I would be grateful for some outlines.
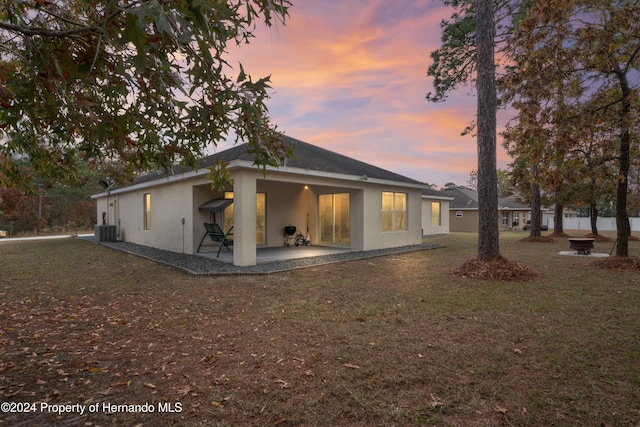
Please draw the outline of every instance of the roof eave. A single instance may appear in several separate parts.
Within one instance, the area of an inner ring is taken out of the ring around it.
[[[375,178],[371,177],[314,170],[287,166],[276,167],[270,166],[266,167],[267,172],[283,172],[305,176],[309,176],[355,182],[364,182],[377,184],[398,186],[410,188],[423,189],[427,188],[426,184],[415,183]],[[168,183],[172,183],[190,179],[208,174],[209,168],[202,168],[175,175],[164,176],[160,178],[150,181],[117,188],[108,192],[102,192],[90,196],[95,199],[142,189],[149,188],[159,185]],[[227,168],[231,170],[239,168],[259,170],[252,161],[236,159],[229,162]]]
[[[452,201],[456,199],[453,197],[445,196],[427,195],[423,194],[422,197],[424,199],[428,199],[443,200]]]
[[[384,179],[377,178],[364,175],[354,175],[295,167],[286,166],[279,166],[281,167],[266,166],[267,172],[284,172],[299,175],[316,177],[340,180],[356,182],[364,182],[385,185],[389,185],[420,189],[429,188],[426,184]],[[251,168],[256,169],[255,164],[251,161],[236,159],[228,163],[228,169],[239,168]]]

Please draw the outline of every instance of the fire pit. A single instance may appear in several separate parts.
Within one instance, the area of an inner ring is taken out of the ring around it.
[[[570,248],[576,250],[578,254],[585,255],[590,255],[593,248],[593,242],[596,240],[593,238],[569,238]]]

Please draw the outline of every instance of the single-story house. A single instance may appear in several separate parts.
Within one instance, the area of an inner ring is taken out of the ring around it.
[[[158,172],[143,176],[130,185],[115,187],[96,195],[98,224],[102,223],[103,214],[107,224],[116,225],[118,239],[152,247],[189,254],[196,253],[205,231],[204,223],[216,222],[226,231],[233,227],[233,264],[241,266],[256,265],[256,248],[283,245],[284,227],[292,225],[309,237],[311,244],[343,247],[353,250],[369,250],[418,244],[422,243],[422,191],[426,186],[418,181],[284,135],[285,144],[294,146],[294,156],[278,168],[267,167],[266,175],[253,164],[254,156],[247,151],[249,145],[241,144],[202,159],[197,169],[183,168],[181,172],[168,175]],[[226,162],[234,184],[225,191],[213,191],[208,176],[209,168],[220,161]]]
[[[450,217],[449,224],[450,231],[455,232],[479,232],[478,191],[462,186],[451,186],[445,188],[441,192],[454,199],[450,202],[449,213]],[[518,202],[516,195],[498,199],[498,216],[497,221],[501,230],[516,229],[522,229],[531,218],[531,208]]]
[[[422,191],[422,227],[423,235],[448,234],[450,226],[450,215],[449,217],[450,203],[455,199],[440,191],[427,188]]]

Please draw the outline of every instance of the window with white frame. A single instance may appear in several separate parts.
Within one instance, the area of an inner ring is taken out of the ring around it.
[[[456,218],[462,218],[463,216],[463,215],[462,211],[456,211],[456,215],[455,213]]]
[[[382,231],[402,231],[407,230],[407,193],[391,192],[382,192]]]

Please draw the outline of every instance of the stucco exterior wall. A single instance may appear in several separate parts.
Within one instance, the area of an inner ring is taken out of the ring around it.
[[[449,213],[450,222],[449,227],[451,232],[479,232],[479,218],[477,210],[458,210],[452,209]],[[461,212],[461,216],[457,216],[457,212]]]
[[[450,230],[450,223],[449,206],[450,202],[447,200],[438,200],[422,197],[422,231],[423,235],[448,234]],[[432,218],[433,217],[432,206],[433,201],[434,202],[440,203],[440,225],[433,225]]]
[[[315,193],[308,185],[305,190],[305,184],[269,181],[261,179],[257,181],[257,191],[266,194],[266,246],[281,246],[284,242],[284,226],[293,225],[305,235],[307,231],[307,216],[309,224],[309,233],[312,239],[312,243],[317,243],[316,236],[313,229],[315,222],[317,208],[316,207]]]
[[[283,227],[292,224],[305,234],[310,234],[312,244],[319,243],[318,199],[321,194],[349,193],[349,247],[358,250],[368,250],[399,246],[418,244],[422,243],[422,207],[421,188],[413,188],[390,184],[288,173],[284,171],[269,172],[265,178],[258,170],[241,169],[235,171],[242,180],[244,188],[255,188],[254,192],[266,194],[266,246],[279,246],[283,244]],[[101,212],[109,211],[109,223],[119,225],[119,238],[126,241],[181,253],[194,253],[205,231],[202,223],[211,221],[211,214],[198,212],[198,207],[210,200],[223,197],[223,192],[213,192],[204,174],[190,178],[158,181],[131,188],[120,189],[111,194],[97,197],[97,224],[101,224]],[[382,191],[402,192],[407,194],[407,230],[382,232]],[[234,212],[234,241],[239,237],[237,228],[240,222],[245,223],[244,241],[248,241],[246,232],[255,234],[255,214],[252,227],[243,217]],[[149,230],[144,230],[144,196],[147,192],[151,195],[151,226]],[[252,262],[248,257],[243,262]],[[245,201],[250,199],[244,194]]]
[[[193,243],[193,216],[191,211],[193,194],[190,187],[186,188],[180,183],[169,183],[164,185],[145,188],[117,195],[117,201],[119,208],[119,223],[120,239],[140,244],[178,252],[192,253]],[[144,230],[144,196],[148,192],[151,197],[150,210],[150,230]]]
[[[420,244],[422,241],[422,216],[421,189],[412,189],[387,185],[373,185],[367,187],[364,193],[363,207],[364,209],[363,220],[363,250],[370,250],[400,246]],[[402,231],[382,231],[382,191],[402,192],[407,193],[407,229]]]

